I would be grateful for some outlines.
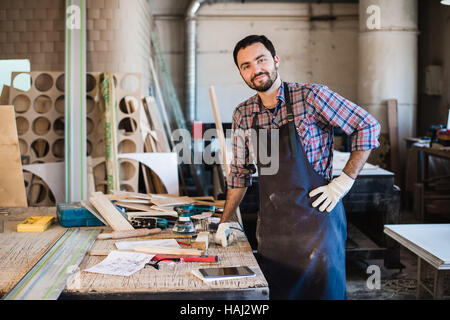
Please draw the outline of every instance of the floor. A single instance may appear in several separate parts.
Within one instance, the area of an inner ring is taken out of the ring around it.
[[[350,300],[403,300],[416,299],[417,271],[417,256],[407,249],[402,246],[400,250],[400,260],[404,267],[402,270],[396,269],[393,270],[384,268],[382,260],[351,261],[347,263],[347,298]],[[368,267],[372,265],[378,266],[380,271],[380,283],[379,287],[375,286],[373,270],[368,273]],[[403,223],[418,223],[411,212],[402,212]],[[427,276],[427,282],[432,288],[432,275],[430,266]],[[450,296],[450,277],[447,277],[447,287],[445,294]],[[426,291],[421,298],[421,300],[433,299]]]
[[[359,262],[349,262],[347,265],[347,298],[350,300],[395,300],[416,299],[417,257],[406,249],[401,247],[401,263],[406,267],[401,270],[397,269],[393,270],[383,268],[383,260],[366,260],[365,263]],[[367,272],[370,265],[380,266],[380,285],[378,288],[370,277],[374,274],[373,271]]]

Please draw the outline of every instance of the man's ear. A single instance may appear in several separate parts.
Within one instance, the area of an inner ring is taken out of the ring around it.
[[[280,60],[278,56],[276,54],[274,57],[274,62],[276,67],[278,68],[279,66]]]

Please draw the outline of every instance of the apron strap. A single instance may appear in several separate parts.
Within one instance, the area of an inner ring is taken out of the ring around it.
[[[284,95],[286,103],[287,111],[288,126],[289,130],[289,136],[291,148],[291,154],[294,158],[298,157],[298,145],[296,142],[296,135],[297,135],[296,131],[294,118],[293,111],[288,85],[285,81],[284,84]]]
[[[291,151],[291,157],[297,158],[298,156],[298,144],[296,143],[297,135],[294,118],[293,111],[288,85],[286,82],[283,83],[284,87],[284,95],[286,103],[287,111],[288,126],[289,130],[289,136]],[[252,120],[252,128],[255,129],[257,128],[257,115],[255,115]]]

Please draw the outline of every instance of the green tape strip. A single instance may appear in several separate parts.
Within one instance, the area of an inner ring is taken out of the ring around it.
[[[66,27],[66,72],[65,76],[66,86],[65,95],[66,93],[65,102],[65,121],[66,125],[65,136],[65,144],[66,152],[65,156],[66,170],[66,201],[71,203],[71,182],[70,159],[70,143],[69,134],[71,130],[70,121],[70,86],[71,88],[70,80],[70,76],[71,72],[70,68],[71,62],[70,49],[71,37],[71,33],[70,29]],[[72,1],[68,0],[66,8],[71,6],[71,2]],[[66,22],[68,17],[66,12]]]
[[[81,115],[80,128],[81,138],[80,136],[81,144],[80,160],[81,164],[81,200],[84,200],[84,160],[86,156],[86,152],[84,152],[84,143],[85,137],[83,136],[84,132],[83,127],[84,127],[85,117],[84,110],[85,106],[83,102],[84,102],[86,98],[84,93],[84,89],[83,82],[85,79],[85,73],[83,69],[83,59],[84,45],[83,40],[84,40],[83,36],[84,32],[84,18],[83,13],[84,5],[84,1],[80,0],[80,5],[81,9],[80,20],[81,25],[80,26],[80,105]]]

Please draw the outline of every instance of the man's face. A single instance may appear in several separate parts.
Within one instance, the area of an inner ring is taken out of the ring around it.
[[[278,56],[273,57],[268,49],[261,43],[258,42],[238,51],[237,57],[237,61],[241,76],[250,88],[260,92],[264,92],[271,88],[271,87],[277,78],[278,74],[279,59]]]

